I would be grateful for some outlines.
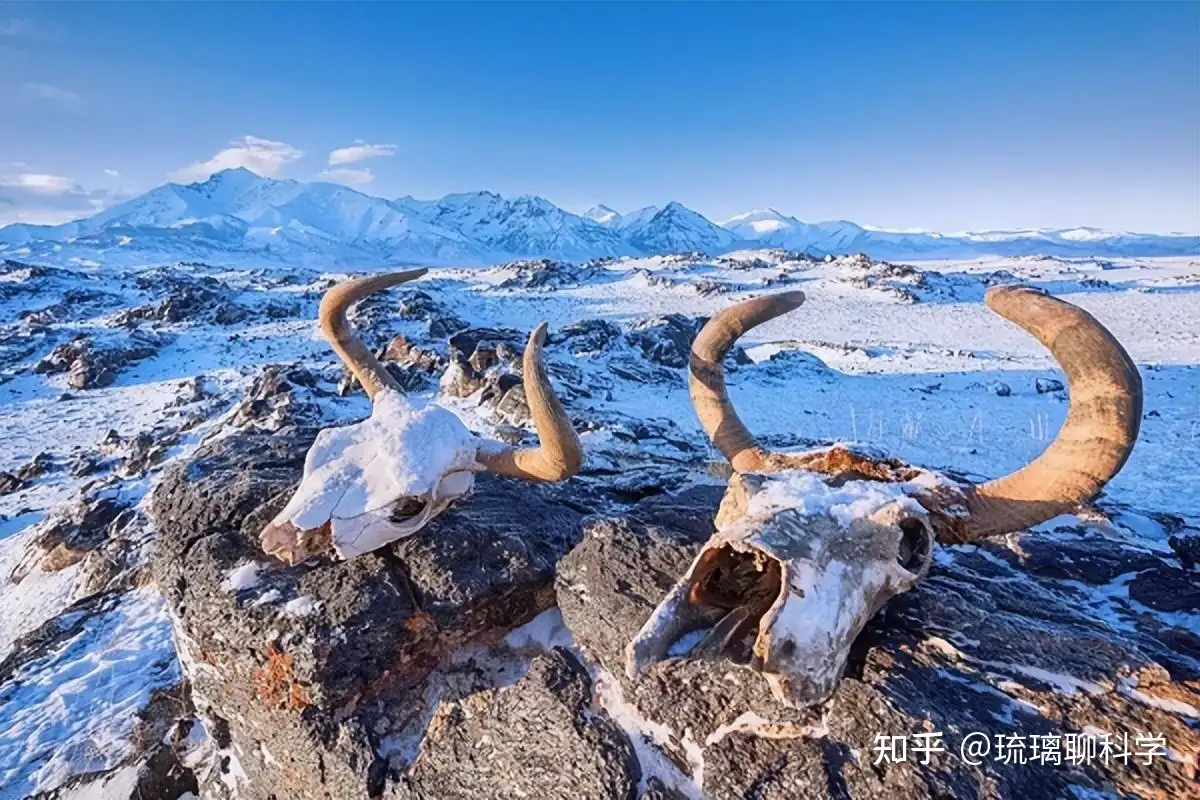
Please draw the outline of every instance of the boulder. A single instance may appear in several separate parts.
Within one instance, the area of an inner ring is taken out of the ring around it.
[[[35,568],[45,572],[56,572],[78,563],[108,540],[114,528],[120,528],[128,521],[121,518],[129,513],[130,499],[122,496],[118,489],[101,485],[87,490],[76,502],[50,515],[39,527],[36,537],[8,578],[18,584]]]
[[[293,568],[273,562],[259,550],[258,533],[294,489],[316,429],[291,427],[272,434],[248,428],[202,446],[190,461],[166,472],[150,503],[160,532],[151,569],[175,623],[177,648],[198,710],[220,753],[220,767],[202,790],[203,796],[221,796],[221,785],[236,784],[242,798],[353,798],[377,796],[396,780],[408,759],[388,757],[389,743],[423,719],[433,673],[455,651],[496,642],[553,604],[554,565],[579,540],[582,508],[559,499],[564,489],[480,475],[474,493],[438,517],[417,535],[345,563],[321,556]],[[455,785],[453,777],[418,772],[410,783],[411,796],[432,796]],[[543,694],[549,677],[534,682],[535,704],[557,703]],[[579,709],[563,699],[556,719],[579,718]],[[474,736],[480,727],[446,735]],[[586,740],[609,741],[599,732]]]
[[[533,289],[546,291],[577,286],[595,279],[601,270],[591,265],[579,265],[547,259],[511,262],[499,268],[500,273],[508,276],[496,287],[500,289]]]
[[[35,365],[34,371],[40,374],[67,373],[67,383],[72,389],[82,390],[108,386],[114,381],[118,373],[132,363],[154,356],[166,341],[165,337],[135,330],[121,341],[99,344],[91,337],[83,336],[57,346],[44,358]]]
[[[1193,791],[1200,741],[1190,709],[1200,708],[1200,638],[1169,616],[1154,615],[1136,599],[1138,584],[1168,581],[1178,594],[1183,574],[1156,552],[1075,529],[1025,535],[1013,550],[1000,543],[940,549],[932,572],[916,589],[893,600],[872,622],[852,648],[849,667],[836,693],[823,707],[800,711],[778,705],[758,674],[728,662],[667,661],[652,667],[636,684],[624,677],[624,649],[668,589],[681,577],[709,534],[721,489],[706,487],[642,502],[628,515],[588,519],[582,543],[560,564],[557,582],[559,608],[579,647],[637,708],[647,734],[679,772],[713,798],[878,797],[966,796],[1052,798],[1082,794],[1177,797]],[[1098,755],[1081,765],[1029,761],[1030,737],[1104,736],[1136,753],[1136,736],[1161,736],[1178,758],[1109,760]],[[931,753],[927,763],[912,750],[905,759],[883,759],[878,735],[903,737],[909,749],[934,732],[944,752]],[[967,736],[986,736],[993,756],[971,765],[958,752]],[[1010,736],[1021,736],[1019,754],[996,755]],[[1115,588],[1131,580],[1128,596]]]
[[[627,337],[631,344],[640,349],[646,358],[656,364],[671,368],[681,368],[687,366],[691,345],[697,334],[707,321],[706,317],[688,317],[681,314],[674,313],[637,322],[628,333]]]
[[[596,353],[605,353],[622,335],[620,327],[606,320],[595,318],[584,320],[570,324],[550,333],[548,340],[551,345],[566,344],[568,350],[575,356]]]
[[[1038,394],[1043,394],[1064,391],[1064,386],[1061,380],[1045,378],[1037,378],[1035,382],[1035,389]]]

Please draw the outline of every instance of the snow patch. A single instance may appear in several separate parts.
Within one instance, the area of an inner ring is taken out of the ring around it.
[[[307,596],[300,596],[289,601],[284,605],[283,610],[284,614],[291,617],[301,617],[311,615],[318,607],[318,602],[311,597]]]
[[[229,592],[237,592],[251,589],[257,586],[259,582],[259,572],[262,566],[256,562],[244,562],[230,571],[221,585],[222,590]]]
[[[52,790],[74,774],[112,769],[132,752],[130,736],[137,722],[137,713],[147,705],[154,690],[175,685],[180,678],[171,635],[171,624],[160,597],[149,587],[131,591],[110,608],[86,618],[78,630],[51,652],[19,666],[0,692],[0,785],[14,797]]]

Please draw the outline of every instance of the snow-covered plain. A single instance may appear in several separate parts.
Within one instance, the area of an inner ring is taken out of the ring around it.
[[[838,440],[864,443],[924,466],[989,478],[1021,466],[1048,444],[1066,415],[1067,394],[1053,385],[1064,376],[1037,342],[980,303],[987,285],[1012,282],[1039,286],[1092,312],[1125,345],[1142,371],[1146,413],[1132,458],[1095,506],[1113,534],[1166,550],[1166,533],[1181,526],[1200,527],[1200,258],[987,258],[888,265],[855,256],[815,261],[776,250],[744,250],[717,256],[626,257],[572,265],[553,263],[436,269],[411,286],[469,325],[512,328],[525,335],[544,319],[550,323],[549,368],[573,418],[599,423],[582,437],[590,468],[641,447],[676,455],[692,481],[710,480],[672,440],[716,459],[690,409],[683,366],[651,358],[633,334],[662,315],[708,316],[750,295],[800,288],[808,297],[801,309],[752,331],[742,343],[752,362],[730,371],[730,392],[750,429],[779,447]],[[317,376],[317,386],[293,394],[321,424],[343,424],[364,418],[370,409],[362,392],[342,397],[333,391],[342,370],[315,326],[317,300],[334,278],[312,269],[252,268],[181,264],[166,268],[111,265],[42,270],[0,261],[0,472],[15,473],[43,452],[51,467],[0,497],[0,660],[0,741],[0,797],[51,790],[72,774],[118,766],[127,753],[133,711],[178,677],[169,625],[150,586],[103,601],[88,619],[64,610],[82,594],[87,561],[54,572],[30,562],[32,546],[62,511],[101,480],[131,511],[146,543],[154,539],[143,501],[165,466],[188,455],[205,437],[224,435],[246,409],[243,398],[269,365],[299,365]],[[215,294],[211,303],[141,317],[139,327],[156,335],[153,352],[122,365],[108,386],[69,388],[70,373],[35,373],[37,362],[76,335],[88,335],[98,347],[130,343],[129,308],[159,307],[167,291],[200,282]],[[384,330],[444,352],[446,340],[428,331],[428,319],[400,319],[395,292],[361,318],[379,321],[368,333],[374,345],[386,344]],[[492,435],[499,420],[475,398],[438,397],[436,380],[420,394],[451,409],[475,433]],[[591,349],[555,334],[587,319],[613,323],[622,333]],[[128,444],[144,432],[164,449],[140,466],[129,454]],[[38,652],[29,636],[48,629],[57,629],[50,652]],[[670,435],[623,435],[647,419]],[[214,317],[223,302],[249,313]],[[1179,624],[1197,630],[1200,619],[1182,612]],[[108,431],[116,431],[127,449],[115,449]],[[93,471],[74,468],[91,455]]]

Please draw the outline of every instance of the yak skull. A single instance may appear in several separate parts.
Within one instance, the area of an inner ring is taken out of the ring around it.
[[[351,304],[372,293],[423,275],[426,269],[356,279],[334,287],[324,296],[319,313],[322,330],[372,400],[372,415],[361,423],[322,430],[307,454],[301,482],[285,507],[260,534],[263,550],[293,565],[331,547],[340,558],[351,558],[417,532],[445,508],[471,491],[476,472],[487,470],[519,479],[546,481],[565,479],[577,471],[583,458],[579,441],[546,376],[541,353],[546,333],[544,322],[530,337],[524,356],[524,389],[541,443],[536,447],[517,449],[473,435],[455,414],[439,406],[410,404],[393,378],[353,333],[344,315]]]
[[[722,363],[727,352],[744,331],[802,305],[803,293],[790,292],[740,303],[711,319],[693,342],[689,386],[699,419],[734,471],[715,520],[716,531],[626,649],[627,671],[633,679],[653,663],[675,656],[729,659],[762,673],[779,700],[800,707],[828,699],[842,675],[852,643],[870,619],[889,599],[910,589],[927,573],[936,541],[962,543],[1026,528],[1071,510],[1094,495],[1123,466],[1136,439],[1141,416],[1141,384],[1135,365],[1114,338],[1088,313],[1036,290],[997,286],[986,297],[988,307],[1032,333],[1053,352],[1070,380],[1072,401],[1067,421],[1057,438],[1040,457],[1014,474],[977,486],[955,484],[899,462],[871,458],[841,447],[807,453],[772,453],[757,445],[734,411],[725,388]]]

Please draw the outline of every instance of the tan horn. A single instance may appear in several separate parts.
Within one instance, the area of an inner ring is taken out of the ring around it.
[[[542,348],[546,338],[547,326],[544,321],[530,336],[523,356],[523,381],[526,398],[539,440],[539,446],[516,449],[506,446],[480,450],[477,459],[489,471],[509,477],[537,481],[561,481],[579,472],[583,461],[582,446],[566,412],[553,390],[543,362]]]
[[[373,399],[382,388],[400,391],[400,387],[383,366],[357,336],[346,317],[346,312],[351,305],[369,295],[401,283],[413,280],[426,274],[428,270],[422,268],[348,280],[329,289],[323,297],[319,307],[319,323],[322,331],[342,360],[362,385],[369,398]]]
[[[1023,529],[1076,509],[1079,504],[1095,497],[1126,463],[1138,436],[1142,414],[1143,399],[1141,379],[1133,360],[1107,329],[1086,311],[1034,289],[1012,285],[990,288],[984,300],[992,311],[1023,328],[1049,349],[1065,373],[1069,384],[1070,405],[1067,418],[1054,441],[1033,461],[1017,471],[974,488],[968,499],[969,517],[954,525],[956,538],[966,541]]]
[[[692,345],[689,369],[689,391],[697,416],[708,435],[737,473],[770,472],[784,466],[770,453],[757,445],[754,438],[738,417],[728,396],[724,378],[724,358],[734,344],[746,331],[797,308],[805,301],[805,295],[798,290],[753,299],[739,303],[717,314],[700,331]]]

